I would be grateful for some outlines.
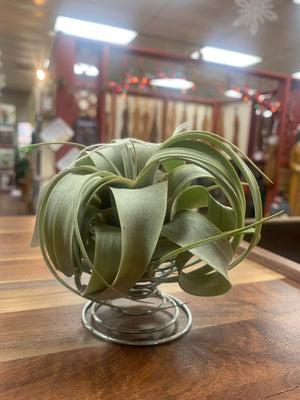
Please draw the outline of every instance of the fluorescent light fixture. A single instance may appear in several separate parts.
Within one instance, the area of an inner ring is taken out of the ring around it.
[[[96,66],[83,63],[75,63],[73,69],[75,74],[78,75],[83,75],[83,74],[90,77],[94,77],[99,75],[99,71],[97,67]]]
[[[93,65],[91,65],[86,71],[85,73],[87,76],[94,77],[99,75],[99,71],[97,67]]]
[[[153,86],[157,86],[161,87],[177,89],[186,90],[191,88],[194,84],[194,82],[178,78],[170,78],[166,79],[151,79],[150,84]]]
[[[55,23],[54,30],[56,31],[60,31],[66,34],[76,36],[102,41],[113,43],[123,44],[124,45],[128,44],[137,36],[137,32],[130,30],[90,22],[66,17],[58,16]]]
[[[300,0],[293,0],[294,3],[300,5]]]
[[[242,93],[235,90],[230,89],[230,90],[225,91],[225,96],[238,99],[242,98],[243,94]]]
[[[253,65],[262,61],[262,58],[255,56],[226,50],[208,46],[204,46],[200,51],[202,55],[204,61],[214,62],[217,63],[234,66],[241,67],[245,67]]]
[[[83,64],[75,63],[73,67],[73,70],[76,75],[82,75],[84,72],[82,65]]]
[[[294,74],[293,72],[292,77],[296,79],[300,79],[300,71],[295,73]]]

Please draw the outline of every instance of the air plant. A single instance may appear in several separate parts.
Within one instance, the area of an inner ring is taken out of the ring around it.
[[[32,245],[39,245],[46,263],[57,279],[75,293],[96,301],[104,301],[125,296],[142,279],[147,279],[156,283],[177,282],[185,292],[200,296],[215,296],[227,292],[231,286],[227,271],[236,266],[259,241],[263,214],[260,194],[256,180],[246,162],[247,157],[236,147],[226,140],[212,133],[197,131],[181,133],[176,132],[173,136],[161,144],[143,142],[129,138],[82,148],[80,154],[70,166],[53,177],[41,190]],[[245,225],[246,204],[244,190],[245,184],[252,195],[256,222],[250,225]],[[232,258],[245,234],[253,234],[248,248],[236,258]],[[226,203],[218,201],[215,192],[222,193]],[[161,273],[165,264],[172,266],[168,273]],[[72,278],[73,285],[66,282],[62,275]]]

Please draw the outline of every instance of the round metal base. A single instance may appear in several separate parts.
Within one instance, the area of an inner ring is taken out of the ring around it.
[[[162,344],[176,339],[188,332],[192,322],[192,316],[187,306],[176,298],[170,295],[166,295],[157,290],[151,296],[140,302],[123,299],[114,300],[109,303],[98,303],[90,301],[84,307],[82,311],[82,322],[86,329],[96,336],[107,341],[120,344],[135,346],[146,346]]]

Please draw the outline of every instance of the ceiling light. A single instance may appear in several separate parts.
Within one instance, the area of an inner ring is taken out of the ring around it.
[[[87,76],[94,77],[99,75],[99,71],[97,67],[93,65],[90,65],[88,69],[87,69],[85,73]]]
[[[130,30],[90,22],[66,17],[58,16],[55,23],[54,30],[56,31],[60,31],[66,34],[102,41],[113,43],[123,44],[124,45],[128,44],[137,36],[137,32]]]
[[[242,98],[243,94],[241,92],[234,90],[231,89],[224,92],[225,96],[238,99]]]
[[[194,51],[190,56],[190,58],[195,60],[199,60],[200,56],[200,55],[199,51]]]
[[[77,75],[82,75],[84,73],[84,69],[82,65],[83,64],[75,63],[73,67],[74,73]]]
[[[82,74],[92,77],[94,77],[99,75],[99,71],[97,67],[96,66],[83,63],[75,63],[73,69],[75,74],[78,75],[84,75]]]
[[[240,67],[245,67],[253,65],[262,61],[262,58],[255,56],[226,50],[207,46],[204,46],[200,51],[202,55],[204,61],[214,62],[217,63]]]
[[[169,78],[165,79],[151,79],[149,83],[153,86],[157,86],[161,87],[177,89],[186,90],[191,88],[194,84],[194,82],[185,80],[186,79],[172,78]]]
[[[38,79],[42,81],[43,80],[45,79],[46,75],[44,71],[45,70],[39,69],[36,70],[36,75]]]
[[[292,77],[296,79],[300,79],[300,71],[295,73],[294,74],[293,72]]]
[[[300,0],[293,0],[294,3],[300,5]]]

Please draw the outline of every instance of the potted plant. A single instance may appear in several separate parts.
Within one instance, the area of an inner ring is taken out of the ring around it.
[[[30,181],[31,177],[31,167],[30,162],[31,150],[29,149],[18,149],[16,153],[16,161],[15,166],[16,182],[17,184],[20,188],[23,196],[28,194],[28,181]]]
[[[196,296],[216,296],[227,292],[231,286],[227,271],[239,264],[259,240],[263,217],[260,193],[254,176],[245,161],[247,157],[233,144],[213,133],[194,131],[181,133],[177,132],[162,144],[144,142],[133,139],[116,140],[111,143],[82,147],[81,153],[69,167],[55,175],[41,191],[32,245],[39,245],[47,265],[58,280],[73,292],[90,300],[83,312],[83,323],[93,333],[105,339],[128,344],[154,344],[167,341],[186,332],[191,325],[191,317],[186,305],[171,296],[162,295],[156,287],[162,283],[177,282],[183,291]],[[166,337],[156,337],[157,332],[170,327],[177,318],[173,314],[159,324],[164,328],[125,328],[117,324],[121,315],[157,315],[158,311],[178,313],[178,309],[184,312],[187,321],[179,333],[169,332]],[[245,203],[244,186],[247,186],[252,196],[256,222],[245,227]],[[248,248],[236,258],[232,258],[245,233],[253,235]],[[117,313],[116,324],[102,319],[103,307],[109,307]],[[218,201],[215,195],[217,191],[223,193],[225,204]],[[153,335],[150,339],[142,335],[138,341],[131,336],[145,333]],[[130,303],[125,308],[118,303],[118,299],[124,299]],[[151,307],[151,295],[160,299]],[[120,334],[129,334],[129,339],[121,338]],[[136,300],[135,306],[131,306],[131,300]],[[105,332],[99,332],[104,325]],[[242,181],[237,172],[243,176]]]

